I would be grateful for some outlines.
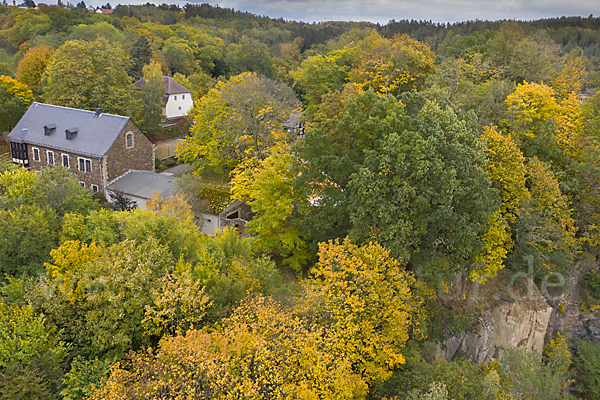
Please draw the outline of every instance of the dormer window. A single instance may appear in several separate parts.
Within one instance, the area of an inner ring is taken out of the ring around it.
[[[70,128],[65,131],[67,140],[73,140],[78,132],[78,128]]]
[[[49,136],[53,134],[55,132],[56,128],[56,124],[49,124],[51,125],[44,126],[44,134],[45,136]]]

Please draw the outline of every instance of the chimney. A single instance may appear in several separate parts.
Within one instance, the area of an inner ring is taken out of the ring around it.
[[[103,109],[101,108],[97,108],[95,112],[95,117],[99,117],[103,112]]]

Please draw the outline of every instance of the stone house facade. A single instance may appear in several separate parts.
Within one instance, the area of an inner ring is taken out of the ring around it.
[[[6,139],[10,144],[13,162],[34,170],[39,170],[50,167],[63,167],[73,173],[84,187],[93,191],[104,192],[104,187],[110,182],[130,170],[154,171],[154,145],[136,125],[127,117],[103,113],[101,109],[96,112],[56,106],[39,103],[33,103]]]

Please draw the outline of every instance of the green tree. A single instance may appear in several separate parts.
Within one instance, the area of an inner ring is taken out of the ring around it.
[[[180,73],[185,75],[189,75],[195,72],[198,68],[197,62],[194,58],[194,53],[190,45],[181,39],[171,38],[165,44],[162,50],[163,55],[168,67],[168,69],[171,74]]]
[[[31,305],[16,306],[6,304],[0,299],[0,399],[57,399],[61,386],[61,365],[65,358],[69,349],[65,343],[60,341],[55,327],[50,324],[43,315],[36,315]]]
[[[238,75],[247,72],[252,72],[268,78],[275,79],[275,70],[273,62],[266,45],[257,41],[257,40],[245,37],[241,40],[239,44],[232,44],[228,47],[225,59],[230,68],[230,72],[232,76]]]
[[[0,75],[0,131],[10,131],[18,122],[34,99],[31,90],[25,85],[8,76]]]
[[[131,84],[131,80],[126,71],[129,61],[122,49],[119,45],[109,43],[105,38],[97,37],[90,41],[78,40],[68,41],[55,52],[52,63],[46,72],[42,81],[42,97],[47,103],[63,106],[91,110],[102,108],[105,112],[130,116],[138,105],[133,99],[133,90]]]
[[[581,385],[580,391],[586,394],[592,398],[600,396],[600,344],[589,341],[582,340],[578,342],[578,348],[574,362],[575,367],[579,375],[579,381]]]
[[[163,79],[159,64],[153,64],[144,65],[143,72],[143,78],[145,82],[141,89],[136,92],[136,96],[139,100],[140,108],[136,114],[134,120],[141,130],[150,136],[158,136],[163,130],[159,125],[164,117],[162,113],[163,103],[163,99],[165,92],[163,85]]]
[[[138,39],[134,43],[130,51],[129,57],[131,62],[130,66],[126,72],[136,81],[143,77],[143,67],[150,63],[153,54],[152,50],[151,45],[146,35],[140,35]]]
[[[361,242],[376,239],[403,261],[410,262],[414,269],[430,279],[453,279],[454,274],[480,268],[474,258],[487,247],[487,252],[504,241],[497,236],[492,247],[489,231],[495,224],[493,215],[498,209],[498,197],[483,169],[485,162],[485,144],[479,137],[478,127],[471,116],[463,116],[449,105],[444,108],[420,95],[407,96],[402,99],[403,108],[395,98],[381,99],[371,90],[349,102],[333,131],[316,128],[307,132],[305,140],[295,146],[304,167],[298,178],[298,185],[305,185],[317,204],[305,219],[306,237],[316,242],[349,234]]]
[[[314,111],[321,102],[322,97],[328,93],[336,90],[340,90],[348,80],[348,74],[351,68],[355,55],[355,49],[351,47],[344,47],[346,48],[331,51],[325,55],[308,56],[302,63],[294,75],[295,80],[308,104],[307,112]]]

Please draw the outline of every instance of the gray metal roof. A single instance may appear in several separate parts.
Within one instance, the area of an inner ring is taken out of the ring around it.
[[[174,194],[177,188],[176,178],[172,176],[163,175],[147,171],[136,171],[132,170],[107,185],[105,189],[141,198],[148,199],[152,197],[155,192],[159,192],[161,197],[165,198]]]
[[[27,143],[94,157],[101,157],[106,154],[129,119],[128,117],[102,113],[97,117],[95,112],[34,102],[29,108],[15,127],[7,137],[7,141]],[[65,130],[78,131],[72,140],[67,140]],[[50,135],[45,135],[45,127],[56,128]]]

